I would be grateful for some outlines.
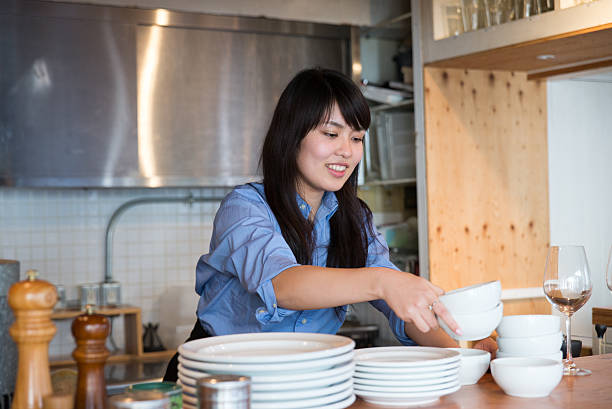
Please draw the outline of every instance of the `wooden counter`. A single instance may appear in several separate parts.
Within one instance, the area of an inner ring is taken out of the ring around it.
[[[612,408],[612,388],[610,384],[612,377],[612,354],[576,358],[579,367],[592,370],[592,375],[583,377],[572,377],[564,376],[561,382],[548,397],[529,399],[512,397],[505,394],[495,383],[490,374],[486,374],[476,385],[464,386],[458,392],[441,398],[439,402],[421,407],[436,409],[466,408],[467,409],[485,408],[502,409],[500,408],[517,409],[530,408],[547,409],[570,408],[575,409]],[[370,405],[359,399],[349,409],[369,409],[382,407]]]

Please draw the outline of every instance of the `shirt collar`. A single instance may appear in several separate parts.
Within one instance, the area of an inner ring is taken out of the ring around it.
[[[336,196],[334,192],[325,191],[316,217],[319,218],[324,217],[327,221],[331,218],[336,211],[338,207],[338,201]],[[307,218],[310,213],[311,209],[310,205],[297,193],[297,200],[298,206],[304,217]]]

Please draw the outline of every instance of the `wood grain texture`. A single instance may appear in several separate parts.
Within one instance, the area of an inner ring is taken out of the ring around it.
[[[599,324],[608,326],[612,326],[612,307],[592,307],[592,324]]]
[[[503,288],[537,287],[542,284],[549,234],[546,89],[544,82],[527,81],[525,74],[508,72],[434,68],[426,67],[424,76],[429,248],[431,281],[447,290],[500,278]],[[541,311],[540,301],[526,300],[527,307],[520,307],[521,302],[511,302],[507,312],[523,313]]]
[[[551,393],[548,397],[530,399],[507,396],[494,381],[490,373],[485,374],[477,384],[465,386],[455,393],[441,398],[438,402],[425,406],[432,409],[478,408],[501,409],[517,409],[534,408],[543,409],[576,408],[585,409],[610,408],[612,400],[612,389],[609,385],[612,374],[612,354],[605,354],[578,358],[574,359],[579,367],[592,370],[592,376],[573,377],[567,376],[563,377],[560,383]],[[349,409],[366,409],[380,407],[368,404],[359,398]]]
[[[483,70],[525,71],[543,70],[552,72],[557,67],[564,65],[578,65],[585,62],[604,59],[612,57],[612,23],[592,28],[508,46],[434,62],[427,65],[434,67],[478,69]],[[537,56],[545,54],[555,56],[555,58],[546,60],[538,59]]]

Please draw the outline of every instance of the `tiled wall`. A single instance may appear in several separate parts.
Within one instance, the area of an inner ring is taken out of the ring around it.
[[[122,204],[135,198],[162,197],[185,197],[190,194],[197,197],[223,197],[228,190],[219,188],[171,189],[35,189],[0,188],[0,258],[21,261],[21,279],[28,269],[38,269],[41,279],[66,286],[67,300],[78,299],[78,284],[103,281],[105,229],[111,215]],[[195,268],[198,258],[208,250],[213,221],[219,202],[187,204],[179,203],[141,205],[129,209],[119,219],[114,233],[113,278],[121,283],[122,301],[142,308],[143,323],[163,321],[162,326],[193,325],[197,300],[194,290]],[[54,357],[70,355],[74,348],[70,327],[71,320],[57,322],[58,332],[50,345],[50,355]],[[113,321],[113,336],[119,347],[123,346],[123,328],[121,319]]]

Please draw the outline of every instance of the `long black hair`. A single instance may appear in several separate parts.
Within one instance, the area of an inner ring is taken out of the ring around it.
[[[263,169],[264,187],[267,200],[280,226],[282,234],[300,264],[311,264],[311,258],[314,248],[313,225],[299,210],[296,199],[296,182],[298,175],[297,158],[301,142],[309,132],[328,120],[336,103],[344,119],[350,127],[356,130],[367,130],[370,124],[370,112],[366,101],[358,87],[344,74],[329,69],[315,68],[301,71],[290,82],[281,95],[275,110],[264,143],[260,161]],[[330,220],[330,240],[327,259],[327,267],[365,267],[368,250],[368,233],[372,233],[372,214],[369,208],[357,195],[358,165],[342,188],[335,193],[338,201],[338,209]]]

